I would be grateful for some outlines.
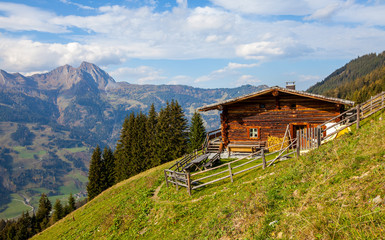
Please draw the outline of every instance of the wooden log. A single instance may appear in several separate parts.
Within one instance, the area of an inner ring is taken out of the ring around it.
[[[264,149],[262,149],[261,154],[262,154],[263,168],[264,170],[266,167],[266,161],[265,156]]]
[[[356,124],[356,128],[359,129],[360,125],[360,104],[358,104],[356,108],[357,109],[356,113],[357,117]]]
[[[232,183],[233,181],[233,176],[231,168],[231,164],[229,162],[228,167],[231,180]]]
[[[296,148],[297,152],[297,159],[300,155],[300,151],[301,139],[300,132],[301,131],[297,130],[297,150]]]
[[[174,182],[178,183],[177,176],[176,178],[176,174],[174,171]],[[179,189],[178,185],[180,184],[175,184],[177,192]]]
[[[168,178],[168,176],[166,170],[164,170],[165,178],[166,182],[166,186],[169,187]]]
[[[190,172],[188,172],[186,173],[187,179],[187,190],[190,196],[191,196],[191,183]]]
[[[317,129],[317,147],[320,147],[321,143],[321,133],[322,135],[321,131],[321,127],[318,126]]]

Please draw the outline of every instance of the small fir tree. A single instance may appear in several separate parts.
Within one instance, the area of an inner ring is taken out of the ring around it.
[[[64,211],[63,206],[58,198],[55,203],[53,208],[54,210],[54,211],[51,218],[52,220],[52,224],[56,222],[62,218],[63,218],[65,214]]]
[[[191,124],[189,130],[189,148],[190,152],[191,152],[196,149],[201,149],[204,141],[206,137],[206,131],[204,125],[203,120],[201,116],[198,112],[195,112],[191,120]]]
[[[91,159],[91,160],[88,179],[89,181],[87,185],[87,188],[88,200],[92,200],[95,197],[102,191],[101,188],[101,182],[102,178],[101,173],[103,165],[102,167],[101,151],[99,146],[97,146],[93,152]]]
[[[115,184],[115,159],[114,155],[112,151],[109,147],[105,147],[103,151],[103,165],[104,169],[102,169],[104,185],[103,190],[107,189]]]
[[[52,209],[52,205],[48,198],[46,194],[43,193],[39,201],[39,205],[38,209],[36,213],[36,220],[38,224],[39,230],[44,230],[49,224],[49,219],[50,213]]]
[[[156,157],[157,149],[156,139],[157,131],[157,117],[158,119],[157,113],[155,110],[154,104],[152,104],[149,111],[146,124],[146,138],[147,140],[146,155],[148,159],[149,163],[149,168],[151,168],[159,165],[160,163]]]

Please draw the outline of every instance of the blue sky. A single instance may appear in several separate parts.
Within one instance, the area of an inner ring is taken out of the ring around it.
[[[348,0],[204,0],[116,0],[110,1],[88,0],[13,0],[12,2],[0,1],[0,68],[9,72],[20,72],[26,74],[44,72],[68,63],[76,68],[83,60],[99,65],[118,81],[141,84],[181,84],[205,88],[236,87],[244,84],[277,86],[284,86],[286,81],[296,81],[298,89],[305,90],[354,58],[369,53],[379,53],[385,50],[385,0],[360,1]]]

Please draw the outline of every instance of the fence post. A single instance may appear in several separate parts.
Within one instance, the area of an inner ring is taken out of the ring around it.
[[[358,104],[357,107],[357,112],[356,110],[357,117],[356,124],[356,128],[359,129],[360,125],[360,104]]]
[[[166,181],[166,186],[169,187],[168,180],[168,176],[166,170],[164,170],[165,177]]]
[[[261,151],[263,152],[261,152],[262,156],[263,164],[263,169],[267,168],[266,167],[266,162],[265,155],[263,147]]]
[[[383,103],[381,105],[383,107],[384,104],[384,94],[382,95],[382,97],[381,97],[381,102]],[[383,92],[384,93],[384,92]]]
[[[300,138],[301,140],[300,132],[301,131],[297,130],[297,150],[296,148],[297,152],[297,159],[300,155],[300,147],[301,143]]]
[[[370,112],[374,111],[373,110],[373,96],[371,96],[371,101],[370,105],[371,107],[371,111]]]
[[[317,148],[319,148],[321,144],[321,128],[319,125],[317,128]]]
[[[178,192],[179,188],[178,181],[177,182],[176,172],[174,171],[173,173],[175,185],[176,185],[176,189]]]
[[[231,180],[232,183],[233,181],[233,177],[231,167],[229,162],[228,166]]]
[[[188,171],[186,172],[187,182],[187,190],[190,196],[191,196],[191,181],[190,172]]]

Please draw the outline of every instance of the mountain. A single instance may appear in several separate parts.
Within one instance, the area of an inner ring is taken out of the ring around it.
[[[94,64],[84,62],[77,68],[67,65],[59,67],[49,72],[30,76],[24,76],[18,73],[8,73],[0,69],[0,214],[0,218],[12,217],[15,209],[20,213],[31,208],[23,205],[22,201],[36,207],[39,194],[43,192],[47,193],[51,196],[67,198],[69,193],[79,193],[84,192],[87,179],[88,167],[92,149],[98,145],[115,147],[124,118],[131,112],[148,111],[153,102],[158,112],[169,101],[173,99],[178,101],[184,110],[187,117],[191,117],[197,107],[257,91],[267,87],[247,85],[230,89],[202,89],[179,85],[139,85],[122,82],[117,82],[107,73]],[[214,112],[203,116],[209,130],[219,127],[219,115]]]
[[[377,146],[383,146],[385,138],[385,112],[378,114],[361,122],[361,128],[334,140],[300,157],[278,162],[271,167],[264,169],[260,168],[234,176],[234,182],[227,179],[194,191],[190,197],[185,188],[167,187],[164,181],[164,169],[170,167],[172,163],[165,164],[137,175],[108,189],[84,206],[72,213],[32,239],[52,239],[56,238],[67,239],[153,239],[382,239],[384,235],[385,202],[384,173],[385,149]]]
[[[385,91],[385,52],[378,54],[370,54],[359,57],[351,61],[344,66],[335,71],[322,81],[309,88],[307,91],[311,93],[319,94],[332,97],[344,98],[358,102],[364,102],[370,97],[382,91]]]

